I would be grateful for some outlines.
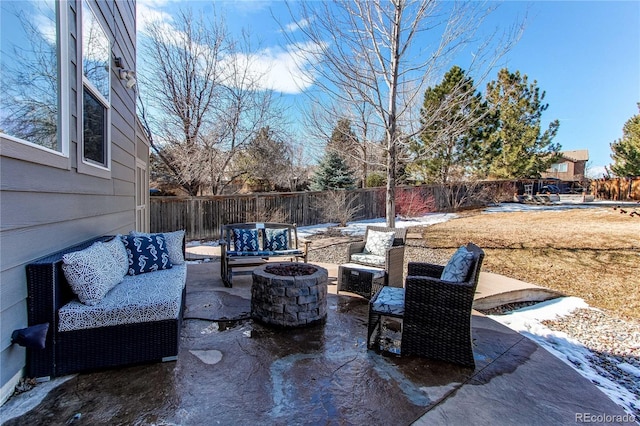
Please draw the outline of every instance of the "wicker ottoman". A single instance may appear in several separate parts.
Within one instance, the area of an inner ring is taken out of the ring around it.
[[[344,291],[357,294],[368,299],[385,285],[386,277],[386,273],[384,269],[378,268],[352,263],[348,263],[339,266],[337,292]]]

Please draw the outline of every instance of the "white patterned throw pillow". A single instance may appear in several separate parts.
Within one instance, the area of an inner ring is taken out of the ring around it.
[[[123,242],[122,242],[120,233],[110,240],[103,243],[106,248],[110,251],[120,269],[119,270],[123,278],[128,273],[129,263],[128,254]]]
[[[367,234],[367,240],[365,244],[364,253],[368,253],[373,254],[379,256],[386,256],[386,250],[392,246],[396,234],[392,231],[388,232],[380,231],[369,230]]]
[[[93,306],[100,302],[105,295],[123,279],[123,275],[121,275],[122,267],[117,262],[115,258],[107,247],[101,242],[96,242],[86,249],[79,251],[64,254],[62,268],[65,276],[72,289],[82,303]]]
[[[473,261],[473,253],[469,252],[465,246],[461,246],[450,259],[443,271],[440,279],[444,281],[459,283],[464,282],[466,278]]]

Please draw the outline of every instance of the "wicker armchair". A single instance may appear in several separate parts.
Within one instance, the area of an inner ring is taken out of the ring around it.
[[[369,348],[373,347],[371,337],[377,329],[376,344],[380,336],[381,317],[386,315],[402,319],[402,335],[400,347],[400,355],[416,355],[474,367],[471,332],[471,314],[473,301],[484,256],[484,251],[470,242],[466,247],[474,256],[465,280],[460,283],[445,282],[440,279],[444,266],[425,263],[410,262],[404,289],[387,289],[397,293],[396,300],[400,299],[400,303],[395,308],[386,306],[382,309],[375,301],[385,289],[381,289],[370,301],[368,340]]]
[[[396,228],[368,226],[365,232],[364,240],[356,242],[350,243],[347,248],[347,261],[353,263],[380,268],[385,270],[386,274],[385,284],[396,287],[402,287],[403,283],[404,254],[405,250],[406,235],[407,231],[406,228]],[[396,234],[392,246],[386,250],[384,264],[370,263],[361,259],[354,259],[351,255],[358,254],[362,254],[366,245],[367,237],[370,231],[388,232],[392,231]]]

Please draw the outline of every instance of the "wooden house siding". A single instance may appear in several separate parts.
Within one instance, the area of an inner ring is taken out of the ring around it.
[[[127,88],[118,77],[118,70],[113,62],[113,57],[122,57],[125,68],[135,70],[136,42],[135,1],[102,1],[88,0],[111,41],[110,136],[110,170],[99,169],[81,162],[82,110],[81,40],[82,24],[81,16],[82,1],[62,2],[68,21],[69,39],[67,44],[68,92],[63,94],[69,101],[68,127],[69,147],[68,157],[59,156],[1,137],[0,166],[0,363],[0,404],[10,395],[25,363],[25,349],[11,344],[10,337],[13,330],[27,326],[25,265],[38,258],[72,245],[100,235],[124,233],[136,228],[136,223],[143,223],[139,230],[148,230],[148,183],[143,183],[147,198],[137,190],[136,181],[140,184],[139,170],[148,170],[148,142],[136,118],[135,91]],[[49,158],[54,158],[58,164],[51,164]]]

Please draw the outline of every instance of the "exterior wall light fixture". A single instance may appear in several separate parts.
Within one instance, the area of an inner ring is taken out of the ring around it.
[[[115,64],[118,69],[119,67],[118,74],[120,79],[126,81],[125,85],[128,90],[134,87],[136,83],[135,75],[135,71],[129,70],[124,68],[123,62],[121,57],[115,57]]]

